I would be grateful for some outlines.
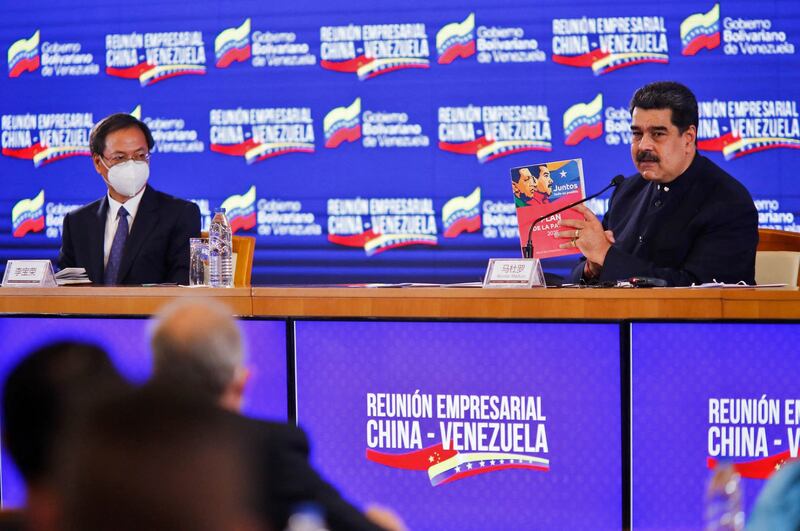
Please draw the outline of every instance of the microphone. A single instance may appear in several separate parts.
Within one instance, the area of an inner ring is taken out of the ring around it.
[[[625,177],[620,174],[615,176],[607,186],[598,192],[592,195],[556,210],[544,216],[538,218],[532,222],[529,228],[527,242],[523,250],[523,254],[524,258],[533,258],[533,253],[532,232],[535,225],[547,218],[563,211],[567,210],[587,201],[597,197],[605,192],[609,189],[617,186],[623,182]]]

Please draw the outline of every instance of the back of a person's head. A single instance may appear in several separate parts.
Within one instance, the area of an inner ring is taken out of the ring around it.
[[[44,346],[31,353],[12,369],[4,385],[2,401],[4,431],[3,439],[11,456],[28,484],[47,480],[52,474],[54,449],[57,440],[70,421],[102,399],[127,387],[127,383],[116,370],[105,351],[96,345],[72,341],[62,341]]]
[[[151,344],[154,358],[153,379],[161,384],[185,387],[213,401],[219,399],[243,367],[243,351],[241,337],[238,326],[227,307],[210,299],[182,300],[178,299],[162,309],[157,316],[152,328]]]
[[[150,384],[105,402],[68,433],[61,451],[69,458],[59,459],[58,485],[63,497],[63,530],[68,531],[143,530],[154,531],[183,529],[216,531],[243,528],[250,518],[246,504],[249,497],[241,444],[230,414],[204,400],[157,384]]]

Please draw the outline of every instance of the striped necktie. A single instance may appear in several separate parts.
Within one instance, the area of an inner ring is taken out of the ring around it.
[[[117,284],[120,265],[128,233],[129,224],[127,219],[128,213],[122,205],[118,211],[117,216],[119,220],[117,229],[115,234],[113,240],[104,274],[104,284],[109,285],[113,285]]]

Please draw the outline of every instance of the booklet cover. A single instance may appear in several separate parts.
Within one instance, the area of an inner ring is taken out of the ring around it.
[[[585,192],[582,165],[580,158],[553,162],[548,162],[511,168],[511,178],[522,249],[526,244],[530,226],[535,220],[578,200],[585,198]],[[556,238],[556,232],[560,231],[559,221],[565,218],[583,219],[582,215],[573,209],[569,209],[539,222],[534,228],[532,235],[534,258],[546,258],[576,254],[580,252],[577,248],[560,249],[559,245],[569,240]]]

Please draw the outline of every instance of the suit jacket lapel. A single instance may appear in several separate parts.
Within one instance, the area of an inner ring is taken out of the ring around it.
[[[142,247],[147,240],[150,234],[158,226],[158,199],[152,188],[148,185],[145,190],[124,249],[118,277],[120,284],[125,279]]]
[[[98,208],[95,213],[95,217],[92,224],[89,228],[89,235],[90,263],[88,264],[87,271],[89,278],[96,279],[99,283],[103,283],[104,271],[104,249],[105,227],[108,209],[109,207],[107,194],[101,200]]]

